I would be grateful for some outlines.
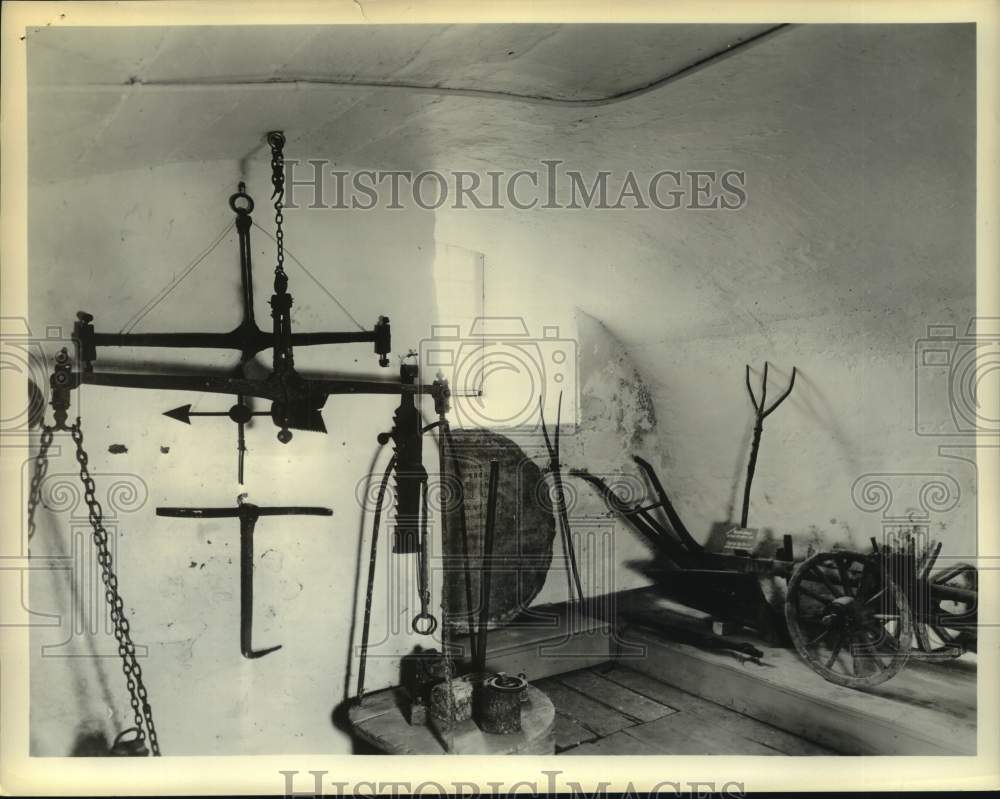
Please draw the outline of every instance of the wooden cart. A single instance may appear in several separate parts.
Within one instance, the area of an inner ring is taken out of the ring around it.
[[[948,659],[976,649],[977,569],[961,562],[932,575],[942,545],[932,542],[918,548],[913,536],[880,546],[873,538],[871,553],[841,550],[817,553],[800,562],[795,562],[791,537],[786,535],[772,557],[759,557],[752,543],[741,549],[738,527],[721,551],[709,551],[692,537],[677,514],[651,465],[635,457],[658,499],[650,504],[626,502],[600,478],[580,470],[570,472],[597,488],[611,509],[651,543],[657,552],[655,574],[665,590],[692,605],[717,613],[719,596],[731,603],[728,612],[748,620],[735,586],[753,585],[760,609],[754,626],[769,639],[775,637],[767,602],[758,587],[763,577],[787,579],[783,611],[784,630],[801,657],[811,668],[831,682],[855,688],[867,688],[886,681],[899,672],[910,658]]]

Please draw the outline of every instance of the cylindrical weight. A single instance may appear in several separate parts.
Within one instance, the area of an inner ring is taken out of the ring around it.
[[[485,732],[499,734],[509,734],[521,731],[521,706],[523,698],[526,694],[527,682],[524,675],[512,676],[500,673],[486,681],[482,688],[478,705],[479,727]]]

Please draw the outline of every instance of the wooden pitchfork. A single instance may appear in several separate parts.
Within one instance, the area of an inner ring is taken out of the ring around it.
[[[768,373],[768,364],[765,360],[761,388],[761,397],[758,403],[750,383],[750,366],[746,364],[746,385],[755,413],[755,422],[742,506],[741,527],[747,529],[750,493],[758,455],[762,433],[764,419],[774,411],[790,394],[794,385],[797,370],[793,366],[789,385],[785,391],[769,408],[765,407]]]

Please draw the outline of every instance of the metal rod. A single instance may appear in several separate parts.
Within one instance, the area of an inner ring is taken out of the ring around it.
[[[191,332],[167,333],[94,333],[93,338],[94,345],[109,347],[166,347],[246,350],[256,354],[272,347],[275,334],[252,328],[242,326],[226,333]],[[292,333],[290,337],[291,343],[296,346],[347,343],[363,343],[376,341],[376,331],[321,331]]]
[[[260,658],[281,648],[281,644],[254,651],[252,643],[253,617],[253,535],[257,519],[257,515],[243,515],[241,519],[240,542],[240,638],[241,654],[248,659]]]
[[[326,516],[333,516],[333,511],[329,508],[314,506],[274,506],[262,507],[253,505],[249,502],[235,508],[225,507],[190,508],[186,507],[157,507],[156,515],[162,517],[187,518],[239,518],[245,515],[251,515],[256,517],[267,516],[305,515]],[[241,512],[242,508],[249,509]]]
[[[240,329],[224,333],[187,332],[173,333],[93,333],[93,343],[98,346],[125,347],[159,347],[241,349],[243,343]],[[270,346],[261,342],[258,352]],[[256,347],[255,337],[250,339]]]
[[[253,539],[256,522],[262,516],[308,515],[331,516],[333,512],[330,508],[311,506],[284,506],[260,507],[243,501],[235,507],[189,508],[185,507],[157,507],[156,516],[179,518],[240,518],[240,646],[242,655],[249,659],[255,659],[280,649],[279,645],[256,651],[252,646],[253,612]]]
[[[557,417],[552,439],[550,440],[544,416],[543,399],[539,396],[539,413],[544,440],[550,459],[549,470],[553,478],[553,486],[555,491],[556,521],[559,527],[565,555],[569,563],[569,592],[572,597],[574,586],[579,603],[583,603],[585,598],[580,577],[566,504],[560,459],[560,436],[562,392],[560,392],[557,408]]]
[[[246,447],[245,432],[246,422],[241,418],[237,423],[238,477],[238,484],[243,485],[244,479]],[[244,396],[241,393],[237,398],[237,405],[242,406],[246,405]],[[225,415],[230,415],[227,411]]]
[[[499,468],[499,462],[493,458],[490,462],[487,508],[480,588],[480,612],[477,633],[478,640],[477,651],[477,670],[484,673],[486,666],[488,627],[493,554]]]
[[[253,207],[253,201],[245,193],[245,184],[241,181],[238,185],[238,193],[230,199],[230,204],[236,214],[235,226],[237,227],[240,255],[240,266],[243,307],[243,326],[256,328],[254,317],[254,308],[251,251],[249,231],[252,225],[252,220],[250,213]],[[249,204],[243,206],[237,205],[234,201],[242,195]]]
[[[81,384],[142,389],[162,391],[166,390],[189,391],[247,396],[273,400],[284,399],[286,393],[275,384],[264,380],[207,374],[176,375],[117,372],[81,372],[77,375]],[[332,378],[301,378],[296,387],[292,389],[297,397],[352,394],[375,394],[432,393],[434,385],[406,385],[394,382],[369,380]]]
[[[394,454],[388,463],[379,488],[374,511],[372,536],[368,569],[361,643],[360,649],[356,703],[360,705],[364,698],[364,688],[371,617],[371,612],[377,555],[377,548],[383,504],[389,480],[396,463],[396,458]]]
[[[457,501],[459,530],[459,535],[461,539],[463,567],[465,580],[466,620],[471,645],[470,659],[476,659],[476,641],[473,635],[475,628],[475,615],[472,581],[471,553],[469,547],[468,527],[465,506],[465,486],[455,443],[449,426],[446,422],[441,428],[449,450],[451,454],[452,466],[455,477],[457,489],[460,493]]]

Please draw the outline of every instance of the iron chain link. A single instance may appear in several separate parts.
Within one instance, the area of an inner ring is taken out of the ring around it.
[[[275,214],[275,236],[277,255],[277,262],[275,270],[276,275],[284,275],[283,227],[284,169],[283,146],[285,138],[278,133],[269,138],[272,156],[271,160],[273,193]]]
[[[36,528],[35,512],[41,501],[41,489],[48,470],[48,454],[54,435],[54,427],[47,425],[43,425],[39,449],[30,485],[28,503],[27,526],[28,539],[29,545],[35,534]]]
[[[105,588],[105,598],[108,605],[128,690],[136,728],[140,738],[144,737],[148,739],[150,750],[155,757],[160,755],[159,745],[147,692],[143,680],[141,667],[135,655],[135,647],[130,635],[130,625],[124,610],[124,604],[118,589],[118,581],[113,566],[113,559],[108,546],[108,534],[103,524],[103,509],[96,495],[96,485],[88,470],[89,457],[83,445],[83,435],[79,417],[69,429],[76,448],[75,456],[80,468],[79,474],[84,491],[84,499],[88,508],[88,519],[91,526],[103,583]]]

